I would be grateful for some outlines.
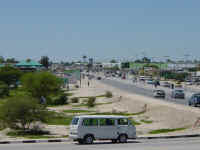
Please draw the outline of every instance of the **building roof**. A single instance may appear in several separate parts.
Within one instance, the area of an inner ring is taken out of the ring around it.
[[[21,67],[19,66],[30,67],[35,67],[33,66],[38,67],[42,66],[43,65],[35,61],[31,60],[29,61],[22,61],[16,64],[16,66]]]

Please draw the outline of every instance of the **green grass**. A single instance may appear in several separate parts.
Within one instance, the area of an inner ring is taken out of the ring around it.
[[[67,97],[68,96],[73,96],[75,94],[73,93],[65,93]]]
[[[141,123],[137,121],[135,121],[135,120],[131,118],[130,120],[133,125],[138,126],[136,125],[141,125]]]
[[[112,104],[114,102],[108,102],[106,103],[96,103],[96,105],[103,105],[108,104]]]
[[[153,123],[153,121],[151,120],[139,120],[144,123],[149,124]]]
[[[7,133],[7,136],[14,137],[22,137],[32,139],[44,139],[53,138],[57,138],[55,136],[45,135],[38,135],[30,134],[26,134],[16,131],[11,131]]]
[[[187,128],[175,128],[173,129],[163,129],[153,130],[148,133],[152,134],[158,134],[172,132],[185,130]]]
[[[50,117],[46,123],[49,125],[70,125],[70,124],[72,120],[73,116],[67,116],[62,114],[58,114],[58,112],[56,115],[52,115],[52,117]]]
[[[73,110],[65,110],[62,112],[67,113],[86,113],[93,112],[95,111],[85,110],[75,110],[71,109]]]
[[[115,115],[128,116],[139,115],[144,113],[145,112],[131,113],[126,113],[120,112],[116,113],[108,112],[103,112],[101,113],[94,113],[91,115]]]

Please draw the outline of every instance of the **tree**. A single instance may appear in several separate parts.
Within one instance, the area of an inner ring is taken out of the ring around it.
[[[40,62],[44,67],[48,69],[49,65],[50,65],[48,56],[42,56],[40,60]]]
[[[9,86],[12,84],[16,85],[19,80],[21,77],[23,73],[19,70],[13,67],[9,66],[5,66],[1,68],[0,69],[0,81],[2,81],[8,85]]]
[[[86,63],[87,56],[85,55],[83,55],[82,58],[83,58],[83,62]]]
[[[29,91],[33,97],[40,99],[41,97],[42,96],[47,97],[51,94],[56,94],[60,89],[62,84],[62,80],[58,78],[54,75],[48,72],[39,72],[35,73],[28,73],[23,76],[21,80],[22,82],[23,87]]]
[[[17,63],[19,61],[15,60],[15,58],[7,58],[6,61],[6,63]]]
[[[0,56],[0,63],[4,63],[5,61],[4,57],[2,56]]]
[[[112,63],[116,63],[118,62],[114,59],[113,59],[109,62]]]
[[[151,61],[152,60],[146,57],[143,57],[142,60],[143,63],[150,63]]]
[[[47,121],[48,117],[48,113],[47,109],[43,106],[39,105],[37,101],[31,97],[23,97],[19,96],[21,97],[13,97],[9,99],[4,103],[0,106],[0,120],[4,123],[6,127],[9,127],[15,129],[20,129],[25,130],[30,129],[30,125],[35,122],[40,121],[44,122]]]

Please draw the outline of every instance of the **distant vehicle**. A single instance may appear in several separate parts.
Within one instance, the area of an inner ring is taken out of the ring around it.
[[[189,100],[188,103],[189,106],[194,106],[195,107],[200,106],[200,93],[195,93],[197,94],[193,94]]]
[[[187,81],[186,80],[185,85],[192,85],[193,84],[192,81]]]
[[[99,75],[97,78],[97,80],[101,80],[102,79]]]
[[[166,87],[170,88],[171,86],[172,85],[168,82],[163,82],[162,86],[165,87]]]
[[[156,83],[152,80],[150,79],[145,81],[147,82],[146,83],[148,84],[152,84]]]
[[[127,142],[127,139],[135,139],[136,137],[136,129],[135,127],[128,118],[128,117],[121,116],[101,115],[85,115],[81,116],[75,116],[72,120],[70,127],[70,132],[69,137],[73,139],[74,141],[78,141],[81,144],[92,144],[94,140],[110,140],[114,143],[118,142],[123,143]]]
[[[157,98],[165,98],[165,91],[163,90],[154,90],[153,92],[153,96]]]
[[[172,92],[172,93],[171,97],[174,98],[179,98],[184,99],[185,97],[184,90],[180,89],[174,89]]]

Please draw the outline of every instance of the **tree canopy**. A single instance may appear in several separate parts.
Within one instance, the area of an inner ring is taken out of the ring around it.
[[[22,78],[22,83],[23,87],[29,91],[32,95],[33,97],[40,98],[42,96],[46,97],[50,95],[50,94],[54,94],[60,90],[62,83],[61,79],[58,78],[54,75],[48,72],[37,72],[35,73],[29,73],[25,74]]]

